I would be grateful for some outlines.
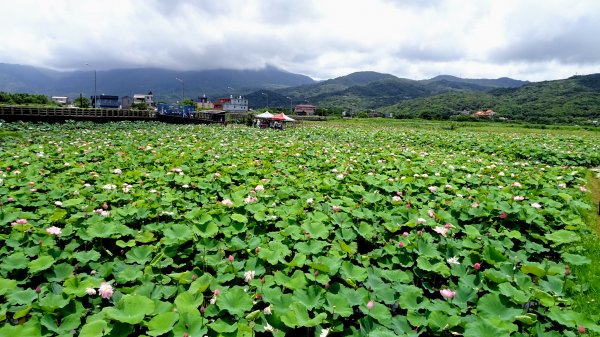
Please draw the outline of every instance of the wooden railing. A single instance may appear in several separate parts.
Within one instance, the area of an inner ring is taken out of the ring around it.
[[[155,119],[156,115],[156,112],[152,110],[133,110],[111,109],[93,109],[71,108],[34,107],[12,106],[0,106],[0,118],[7,117],[27,117],[31,118],[38,117],[49,117],[66,118],[70,117],[79,118],[88,118],[93,119],[97,118],[108,119]]]

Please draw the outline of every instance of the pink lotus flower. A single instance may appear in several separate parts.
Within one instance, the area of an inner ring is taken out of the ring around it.
[[[438,226],[437,225],[434,229],[434,231],[440,234],[445,237],[446,237],[446,236],[448,229],[444,227]]]
[[[336,205],[334,205],[333,204],[332,209],[334,212],[339,212],[341,209],[341,207]]]
[[[16,224],[20,224],[21,225],[26,224],[28,223],[27,219],[19,219],[15,221]]]
[[[480,270],[481,267],[480,263],[476,262],[478,263],[474,263],[473,268],[477,270]]]
[[[234,259],[235,258],[231,255],[229,255],[228,258],[229,262],[232,263],[233,263]]]
[[[506,212],[502,212],[499,217],[502,219],[505,219],[507,217],[507,213]]]
[[[531,207],[538,209],[540,209],[542,206],[538,203],[533,203],[532,202]]]
[[[400,196],[393,196],[392,199],[393,202],[400,202],[402,200]]]
[[[517,201],[521,201],[525,199],[524,198],[523,196],[515,196],[514,195],[513,200]]]
[[[55,226],[51,226],[51,227],[46,228],[46,232],[52,235],[61,235],[62,232],[61,229]]]
[[[399,249],[400,248],[404,247],[404,244],[401,240],[398,244]]]
[[[258,192],[259,191],[264,191],[264,186],[262,185],[258,185],[253,189]]]
[[[442,297],[451,299],[455,297],[456,293],[456,292],[449,289],[444,289],[440,290],[440,295],[441,293]]]
[[[96,295],[97,292],[96,291],[94,288],[86,288],[86,293],[89,295]]]
[[[233,202],[229,199],[225,199],[221,201],[222,204],[229,207],[233,206]]]
[[[427,188],[431,191],[429,192],[436,192],[438,189],[439,188],[435,186],[431,186]]]
[[[221,177],[221,174],[219,172],[215,172],[217,173],[214,173],[214,177],[219,178],[217,177]]]
[[[420,224],[426,222],[426,219],[422,218],[418,218],[416,222],[418,224]]]
[[[587,190],[585,186],[579,186],[579,190],[582,192],[587,192]]]
[[[517,187],[522,187],[522,185],[521,184],[517,182],[512,182],[514,183],[510,186]]]
[[[375,301],[371,300],[367,303],[367,307],[369,310],[373,308],[374,306],[374,302]]]
[[[401,234],[405,237],[408,237],[409,235],[409,233],[407,232],[403,232],[403,234]]]
[[[118,169],[114,169],[113,172],[115,174],[121,174],[122,172],[122,170],[117,168]]]
[[[216,288],[213,293],[215,297],[216,296],[219,296],[220,292],[221,291],[217,288]]]
[[[428,210],[428,216],[432,218],[435,217],[435,214],[433,210]]]
[[[102,282],[98,290],[99,295],[103,298],[107,299],[113,296],[113,289],[111,285],[109,283],[105,282]]]
[[[249,270],[251,271],[246,271],[244,274],[245,282],[250,282],[255,276],[255,271],[253,270]]]

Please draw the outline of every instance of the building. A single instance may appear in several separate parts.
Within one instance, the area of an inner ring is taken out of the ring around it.
[[[316,106],[308,104],[298,104],[300,105],[296,105],[294,109],[294,114],[299,115],[314,115],[316,111]]]
[[[153,94],[151,91],[147,94],[134,94],[133,99],[133,104],[145,104],[149,107],[154,107],[155,105],[154,101],[153,100]]]
[[[91,98],[92,107],[97,108],[117,109],[120,107],[119,98],[118,96],[110,95],[106,95],[102,94],[102,95],[93,96],[89,97]]]
[[[198,97],[198,101],[196,103],[198,109],[203,110],[210,110],[214,109],[214,103],[207,100],[209,99],[204,95],[202,97]]]
[[[124,109],[130,109],[133,103],[133,97],[129,96],[123,96],[121,99],[121,108]]]
[[[220,98],[215,102],[213,104],[214,109],[228,112],[237,113],[248,113],[248,100],[240,96],[236,97],[238,98],[233,98],[233,95],[228,98]]]
[[[489,118],[494,116],[496,112],[491,109],[487,109],[486,111],[478,111],[472,115],[475,117],[480,118],[485,117]]]
[[[69,100],[68,97],[64,96],[52,96],[50,100],[56,103],[61,106],[69,104]]]

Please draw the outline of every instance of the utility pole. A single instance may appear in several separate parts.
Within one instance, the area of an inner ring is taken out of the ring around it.
[[[292,108],[292,98],[290,97],[285,97],[288,98],[290,101],[290,114],[291,116],[293,111]]]
[[[94,70],[94,95],[93,104],[93,108],[96,108],[97,104],[97,73],[95,68]],[[87,63],[85,64],[90,67],[92,67]]]
[[[183,104],[185,94],[184,96],[184,82],[183,80],[176,77],[175,79],[181,82],[182,86],[182,91],[181,104]]]
[[[267,93],[262,92],[261,94],[266,96],[267,102],[267,106],[266,104],[267,111],[269,108],[269,97]]]

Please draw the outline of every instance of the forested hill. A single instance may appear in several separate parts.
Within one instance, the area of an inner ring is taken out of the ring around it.
[[[503,88],[493,89],[487,92],[447,92],[432,96],[405,101],[380,109],[383,112],[390,112],[399,117],[405,118],[414,117],[436,119],[444,119],[453,118],[480,110],[493,109],[496,113],[496,118],[504,118],[512,120],[533,121],[542,123],[581,122],[589,123],[600,119],[600,73],[590,75],[574,76],[568,79],[530,83],[518,88]]]

